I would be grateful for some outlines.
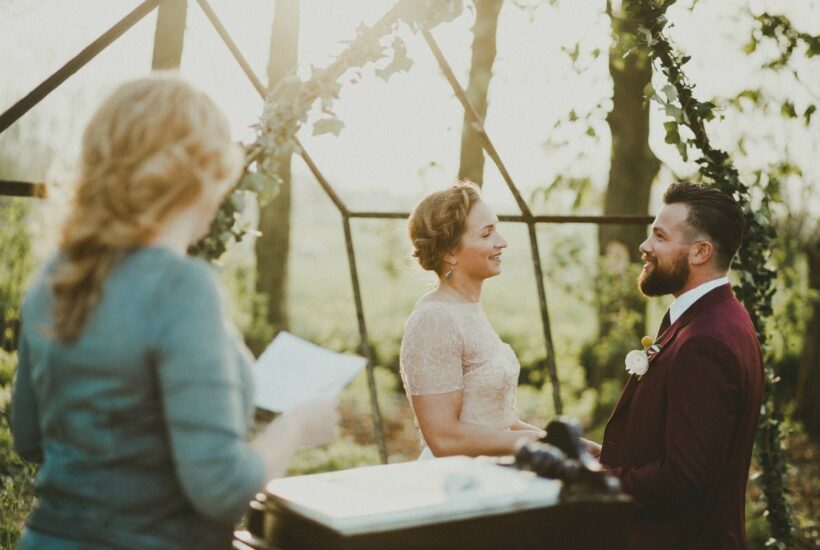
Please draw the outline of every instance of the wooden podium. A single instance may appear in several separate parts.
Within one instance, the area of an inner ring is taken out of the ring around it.
[[[312,550],[487,549],[625,549],[631,504],[626,496],[599,495],[575,496],[562,491],[562,483],[478,459],[451,457],[273,480],[251,507],[247,530],[235,533],[234,548],[238,550]]]

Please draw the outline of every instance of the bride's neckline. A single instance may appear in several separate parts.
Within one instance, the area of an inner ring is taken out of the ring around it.
[[[433,304],[437,304],[457,306],[471,306],[475,307],[481,305],[480,302],[453,302],[441,300],[433,299],[423,299],[418,302],[421,304],[429,303]]]
[[[444,304],[458,306],[480,306],[480,301],[470,301],[464,300],[462,295],[452,291],[446,290],[442,293],[440,288],[438,288],[424,295],[419,301],[419,303],[427,303]]]

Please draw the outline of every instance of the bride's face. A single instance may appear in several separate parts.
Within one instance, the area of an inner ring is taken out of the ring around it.
[[[450,255],[456,264],[455,270],[471,278],[481,280],[501,274],[501,258],[503,249],[507,247],[507,243],[497,230],[498,218],[489,206],[483,201],[478,201],[473,206],[468,214],[465,232],[457,248]]]

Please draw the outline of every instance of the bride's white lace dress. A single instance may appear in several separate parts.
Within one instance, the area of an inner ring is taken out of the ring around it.
[[[412,408],[412,395],[442,394],[459,390],[464,391],[460,420],[499,429],[508,429],[518,420],[516,409],[516,394],[520,365],[512,349],[497,336],[479,303],[453,303],[423,299],[417,303],[406,324],[400,352],[400,371],[405,390]],[[421,433],[419,432],[424,455],[431,456]]]

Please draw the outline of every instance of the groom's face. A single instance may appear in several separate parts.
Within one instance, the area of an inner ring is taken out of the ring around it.
[[[687,222],[688,208],[685,204],[677,203],[662,206],[653,224],[650,236],[640,245],[641,257],[644,262],[643,268],[637,280],[642,293],[648,296],[659,296],[669,294],[679,295],[690,277],[689,255],[691,244],[689,226]]]

